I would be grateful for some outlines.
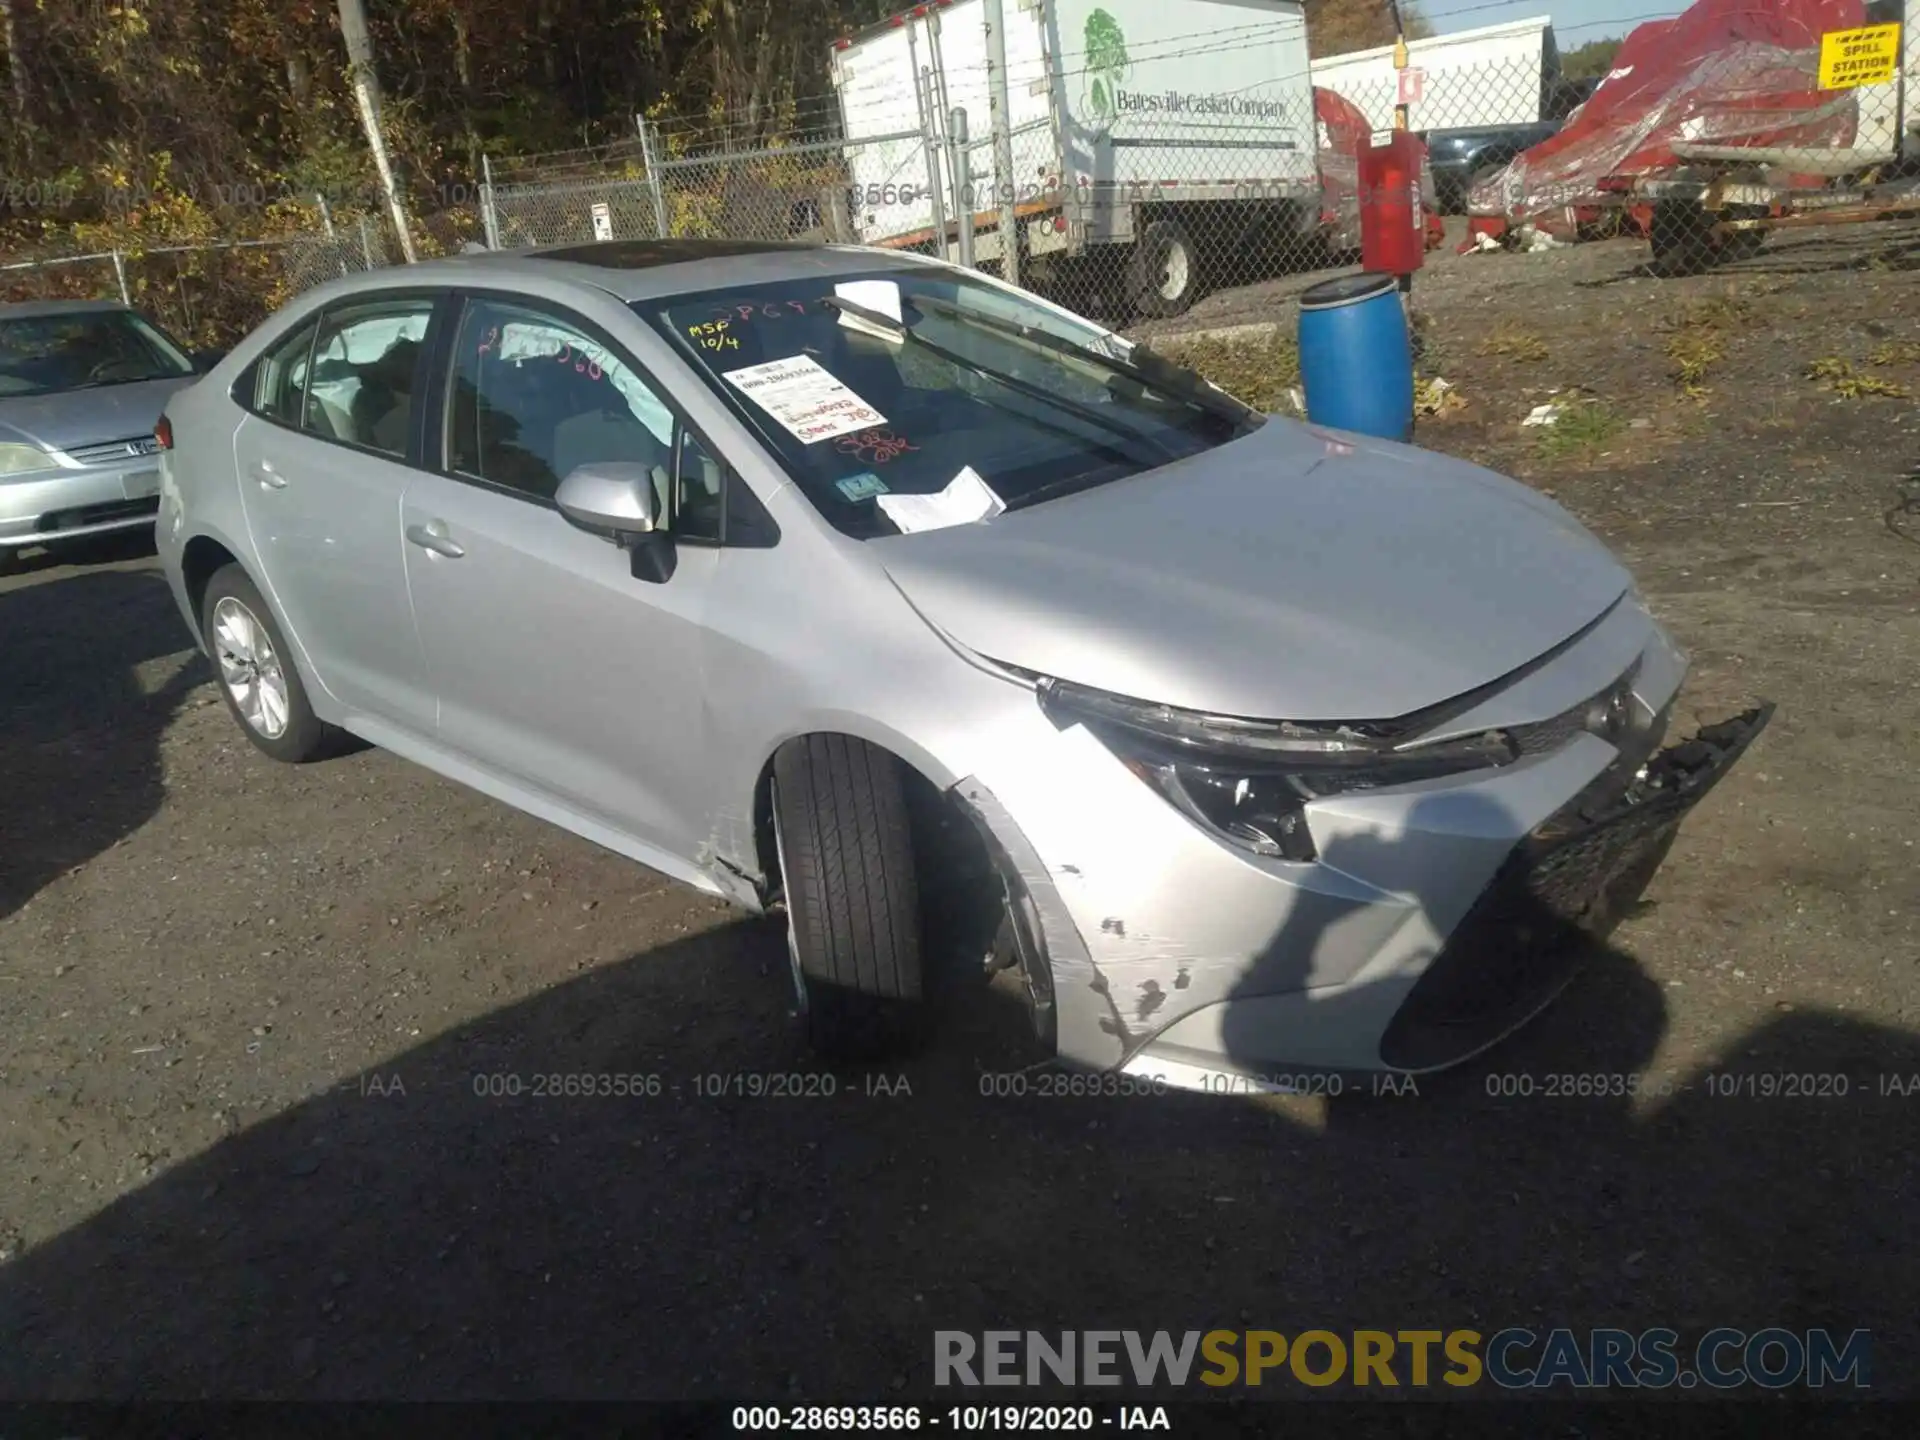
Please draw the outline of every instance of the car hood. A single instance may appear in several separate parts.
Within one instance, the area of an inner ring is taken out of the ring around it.
[[[149,381],[107,385],[42,395],[0,398],[0,441],[31,443],[62,450],[149,435],[171,395],[198,378],[190,375]]]
[[[1453,698],[1524,666],[1601,615],[1630,587],[1630,577],[1593,536],[1553,501],[1512,480],[1442,455],[1275,418],[1242,440],[1141,475],[974,524],[868,541],[907,600],[937,629],[986,658],[1125,696],[1224,715],[1308,721],[1391,719]]]

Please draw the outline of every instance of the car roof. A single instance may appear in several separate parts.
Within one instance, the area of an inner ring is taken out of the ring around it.
[[[514,287],[517,280],[572,283],[608,293],[624,302],[660,298],[717,288],[935,264],[931,259],[879,248],[801,242],[673,239],[641,241],[621,240],[464,253],[408,266],[389,267],[326,283],[325,290],[336,296],[424,284]]]
[[[130,312],[132,308],[118,301],[104,300],[46,300],[22,302],[0,303],[0,319],[31,318],[69,314],[109,312]]]

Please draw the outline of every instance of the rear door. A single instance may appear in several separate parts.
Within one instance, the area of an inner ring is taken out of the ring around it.
[[[423,735],[432,734],[434,707],[410,613],[400,527],[400,502],[410,480],[409,455],[414,453],[412,395],[417,392],[435,299],[430,293],[376,294],[333,305],[270,352],[261,366],[252,404],[233,441],[246,519],[263,572],[256,577],[306,664],[306,673],[353,718],[366,715]]]

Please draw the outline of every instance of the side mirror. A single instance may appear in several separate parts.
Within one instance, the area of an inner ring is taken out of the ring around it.
[[[609,539],[630,552],[633,576],[653,583],[662,583],[674,573],[675,549],[670,535],[656,528],[661,519],[653,469],[637,463],[594,462],[576,467],[560,483],[554,499],[563,516],[573,524]]]
[[[209,373],[224,357],[227,352],[218,350],[195,351],[190,355],[195,373],[203,375]]]

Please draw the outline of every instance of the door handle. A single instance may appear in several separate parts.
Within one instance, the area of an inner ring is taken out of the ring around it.
[[[269,462],[259,461],[252,464],[250,472],[263,488],[276,489],[285,488],[288,482],[286,477],[275,469]]]
[[[465,550],[447,534],[444,523],[436,520],[425,524],[411,524],[406,527],[406,537],[408,541],[430,552],[450,558],[459,558],[465,554]]]

